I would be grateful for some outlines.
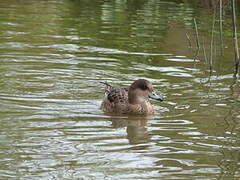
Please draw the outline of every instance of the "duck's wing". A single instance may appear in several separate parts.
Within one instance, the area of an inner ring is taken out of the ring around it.
[[[109,84],[105,82],[101,82],[101,83],[106,85],[105,94],[107,100],[111,103],[128,103],[128,89],[126,88],[116,87],[112,86]]]
[[[112,103],[128,103],[128,89],[124,88],[116,87],[112,87],[108,94],[107,95],[108,100]]]

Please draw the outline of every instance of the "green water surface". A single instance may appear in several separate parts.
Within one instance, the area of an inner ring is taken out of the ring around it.
[[[216,11],[216,21],[213,39],[213,45],[211,50],[212,7],[202,1],[158,0],[9,0],[0,2],[0,179],[42,179],[46,180],[61,179],[162,179],[240,179],[240,90],[238,80],[233,78],[234,68],[234,57],[230,9],[226,8],[224,15],[223,52],[220,51],[219,24],[218,11]],[[135,79],[144,78],[152,81],[157,92],[161,93],[166,100],[162,102],[152,101],[157,113],[152,117],[130,117],[105,115],[99,108],[104,95],[104,87],[98,82],[106,81],[114,85],[128,87]],[[199,26],[201,49],[196,57],[196,49],[194,17]],[[212,50],[212,70],[210,66],[211,52]],[[204,59],[203,44],[207,58]]]

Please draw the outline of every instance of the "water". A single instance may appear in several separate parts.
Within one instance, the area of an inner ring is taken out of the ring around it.
[[[176,1],[89,1],[83,0],[0,1],[0,77],[0,124],[0,179],[166,179],[238,179],[240,175],[239,166],[240,166],[239,153],[240,141],[239,84],[233,85],[233,58],[231,37],[226,33],[225,40],[225,53],[221,59],[217,47],[214,51],[213,72],[209,73],[209,64],[205,63],[201,52],[198,58],[194,59],[194,48],[189,49],[186,33],[190,35],[192,43],[194,44],[194,33],[193,18],[196,16],[205,39],[209,41],[209,33],[204,29],[211,29],[211,22],[206,21],[206,16],[211,20],[210,10],[191,2],[180,3]],[[165,102],[152,101],[157,112],[153,117],[141,117],[107,116],[99,109],[104,89],[99,81],[107,81],[114,85],[128,86],[137,78],[145,78],[152,81],[156,90],[164,95]],[[209,48],[205,49],[209,55]]]

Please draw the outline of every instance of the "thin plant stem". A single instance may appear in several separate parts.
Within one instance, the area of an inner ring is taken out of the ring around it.
[[[196,33],[196,38],[197,48],[200,49],[199,35],[198,30],[198,28],[195,17],[193,20],[194,20],[195,31]]]
[[[211,36],[210,51],[210,71],[212,71],[213,59],[213,48],[214,36],[215,22],[215,11],[214,9],[213,20],[212,29]]]
[[[206,65],[208,61],[208,59],[206,53],[205,45],[205,41],[203,37],[203,51],[205,62]]]
[[[186,32],[186,36],[189,44],[189,48],[192,48],[192,46],[190,38],[188,34]]]
[[[197,50],[194,57],[194,60],[196,60],[199,54],[200,50],[200,46],[199,37],[198,28],[195,17],[193,20],[194,20],[195,31],[196,35],[196,40]]]
[[[237,30],[236,14],[235,0],[230,1],[233,3],[231,3],[232,5],[232,14],[233,30],[233,37],[234,41],[235,53],[235,72],[234,76],[237,76],[235,75],[239,74],[239,54],[238,45]]]
[[[220,36],[221,50],[221,55],[225,54],[224,53],[224,49],[223,36],[223,4],[222,0],[220,0],[219,3],[219,26]]]

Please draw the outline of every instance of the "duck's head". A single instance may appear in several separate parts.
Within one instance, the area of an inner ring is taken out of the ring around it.
[[[128,93],[129,103],[132,104],[138,104],[143,102],[147,100],[149,99],[147,98],[151,98],[156,100],[163,101],[163,98],[156,93],[153,89],[152,83],[150,81],[143,79],[139,79],[132,83],[129,89]]]

